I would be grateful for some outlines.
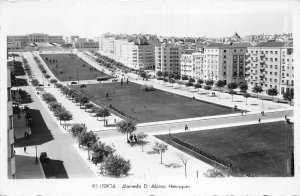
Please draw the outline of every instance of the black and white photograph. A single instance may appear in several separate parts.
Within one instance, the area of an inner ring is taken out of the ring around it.
[[[300,1],[267,0],[263,1],[151,0],[23,0],[0,1],[0,95],[1,124],[0,141],[0,195],[181,195],[300,195],[299,133],[300,129],[299,98],[300,53],[299,48]]]

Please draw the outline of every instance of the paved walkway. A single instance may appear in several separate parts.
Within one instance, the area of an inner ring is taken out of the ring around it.
[[[82,158],[73,147],[74,141],[71,136],[71,135],[65,132],[58,126],[57,121],[53,120],[52,115],[32,89],[29,85],[28,87],[22,87],[22,89],[27,91],[31,96],[34,102],[28,104],[31,109],[39,111],[46,126],[47,131],[52,135],[53,139],[48,140],[41,144],[37,144],[37,151],[38,157],[41,152],[47,152],[49,158],[53,160],[58,160],[63,162],[63,165],[69,178],[90,178],[95,177],[95,175],[86,164]],[[24,153],[23,147],[15,148],[18,155],[27,156],[35,156],[35,149],[33,144],[31,143],[31,147],[27,146],[27,150],[28,154]],[[40,122],[35,122],[38,127]],[[32,130],[32,132],[38,131],[40,130]],[[28,142],[31,142],[30,138]],[[25,170],[26,168],[20,168]],[[44,129],[40,131],[45,131]]]

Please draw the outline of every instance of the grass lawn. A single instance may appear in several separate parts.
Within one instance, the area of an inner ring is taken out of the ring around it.
[[[96,80],[98,76],[99,77],[108,76],[108,75],[98,70],[96,70],[90,65],[77,56],[75,55],[71,56],[71,54],[40,54],[40,55],[44,61],[56,77],[61,81],[77,81],[77,68],[78,70],[78,74],[79,80]],[[52,61],[53,59],[57,60],[57,63]],[[48,60],[45,59],[47,58]],[[51,59],[51,64],[50,62]]]
[[[97,103],[101,102],[107,105],[111,104],[114,107],[132,117],[136,118],[139,123],[159,121],[179,119],[206,116],[225,114],[233,113],[236,112],[232,109],[198,101],[178,95],[155,89],[154,91],[146,91],[142,90],[142,86],[131,82],[127,85],[126,80],[122,86],[120,83],[107,83],[86,85],[86,88],[80,88],[78,85],[73,87],[80,90],[84,93],[91,97],[93,101]],[[106,93],[108,93],[108,100],[106,97]]]
[[[216,156],[225,158],[234,164],[232,171],[234,175],[245,175],[249,173],[258,176],[285,176],[286,169],[285,154],[285,142],[287,147],[287,158],[291,158],[291,152],[293,149],[294,138],[293,133],[294,131],[293,124],[288,124],[282,121],[280,122],[276,122],[259,124],[217,129],[184,133],[172,134],[172,136]],[[167,142],[168,143],[187,152],[192,155],[209,163],[206,159],[184,148],[170,139],[169,135],[157,135],[156,137]]]

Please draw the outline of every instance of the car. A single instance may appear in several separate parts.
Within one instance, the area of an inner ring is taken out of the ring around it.
[[[75,81],[71,82],[71,84],[77,84],[77,82],[73,82]]]

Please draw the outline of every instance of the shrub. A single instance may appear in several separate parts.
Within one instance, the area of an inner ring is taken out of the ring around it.
[[[117,155],[112,155],[105,159],[103,167],[104,167],[105,172],[109,175],[115,176],[117,177],[126,176],[130,170],[131,168],[131,164],[129,160],[124,160],[121,156]]]
[[[115,149],[114,149],[110,146],[100,142],[97,142],[92,145],[94,146],[91,146],[91,149],[93,152],[91,161],[96,165],[99,163],[101,163],[105,160],[104,159],[111,155],[115,152]]]
[[[61,104],[55,101],[47,103],[49,104],[49,108],[52,112],[53,111],[57,109],[62,107]]]
[[[193,83],[189,82],[185,83],[186,86],[193,86]]]
[[[54,84],[58,82],[58,80],[56,79],[50,79],[50,83]]]
[[[182,80],[188,80],[188,76],[186,75],[182,75],[181,79],[182,77]]]
[[[142,90],[147,91],[154,91],[155,90],[153,86],[148,86],[144,85],[140,88],[142,88]]]
[[[56,83],[55,86],[58,88],[62,88],[64,86],[60,83]]]

